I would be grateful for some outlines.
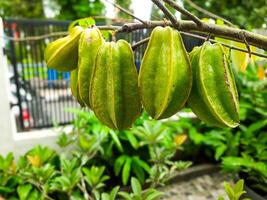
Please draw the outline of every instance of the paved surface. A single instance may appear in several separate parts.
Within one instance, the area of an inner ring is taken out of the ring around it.
[[[230,178],[226,176],[219,173],[215,173],[211,175],[205,175],[198,177],[192,179],[188,181],[185,181],[170,185],[168,185],[161,190],[166,194],[160,199],[165,200],[217,200],[219,196],[220,195],[221,195],[227,199],[224,191],[223,182],[228,180],[229,182]]]

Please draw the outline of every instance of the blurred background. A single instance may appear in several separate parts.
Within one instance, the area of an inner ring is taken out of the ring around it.
[[[11,85],[10,95],[10,99],[12,111],[16,117],[17,130],[22,131],[55,126],[55,123],[61,125],[70,123],[74,116],[70,113],[63,111],[68,107],[78,107],[77,103],[73,101],[69,87],[69,82],[70,74],[58,72],[56,70],[48,69],[43,60],[43,53],[46,45],[51,41],[56,39],[61,36],[37,38],[40,36],[58,33],[59,32],[66,32],[71,21],[87,17],[93,17],[98,25],[113,24],[122,24],[126,22],[135,21],[132,17],[114,7],[111,3],[116,3],[122,7],[130,11],[143,20],[161,20],[165,17],[161,11],[149,0],[29,0],[0,0],[0,16],[3,18],[5,39],[5,52],[8,58],[9,70],[9,77]],[[204,20],[214,23],[222,23],[211,18],[206,12],[218,13],[223,17],[239,27],[266,35],[267,17],[266,19],[267,8],[265,0],[240,0],[230,1],[224,0],[220,1],[210,0],[206,1],[202,0],[185,0],[176,2]],[[150,32],[149,30],[138,30],[127,34],[119,34],[118,38],[123,38],[127,40],[132,44],[148,36]],[[233,51],[233,62],[240,68],[245,69],[249,59],[247,54]],[[204,41],[183,35],[184,42],[188,51],[191,51],[194,46],[199,45]],[[140,63],[145,47],[145,45],[135,50],[135,56],[137,68],[139,68]],[[181,18],[181,14],[170,8],[177,18]],[[235,46],[244,47],[246,46],[235,42]],[[28,41],[22,38],[34,37]],[[262,66],[264,62],[262,60],[260,65]]]
[[[153,120],[144,112],[136,121],[131,129],[123,131],[114,131],[105,126],[89,111],[81,108],[72,97],[70,89],[70,72],[64,73],[48,68],[44,61],[44,51],[48,43],[67,34],[68,26],[77,19],[89,17],[93,18],[97,25],[121,25],[135,20],[112,5],[113,2],[130,11],[143,20],[164,20],[165,16],[150,0],[0,0],[0,44],[4,51],[8,66],[0,69],[8,68],[9,86],[8,90],[9,100],[5,99],[5,95],[0,95],[1,100],[0,127],[0,152],[6,154],[11,151],[17,154],[27,153],[21,156],[16,164],[12,152],[5,157],[0,155],[0,194],[7,199],[17,199],[20,192],[25,199],[42,199],[41,197],[27,198],[27,191],[33,190],[34,195],[49,195],[55,199],[82,199],[81,194],[84,190],[93,188],[99,194],[110,190],[117,185],[130,187],[130,177],[136,177],[141,184],[151,183],[153,187],[165,184],[174,173],[180,173],[193,165],[199,171],[203,170],[198,179],[193,170],[176,180],[185,182],[168,193],[166,199],[216,199],[223,191],[223,181],[234,181],[240,178],[245,179],[246,191],[250,188],[256,191],[262,198],[249,196],[254,200],[267,199],[267,62],[265,58],[247,54],[233,49],[225,48],[228,60],[233,70],[239,95],[240,109],[240,125],[235,129],[211,127],[200,121],[187,107],[168,120]],[[267,0],[176,0],[176,2],[205,21],[223,26],[227,20],[237,27],[267,36]],[[151,30],[144,29],[116,35],[117,39],[122,38],[133,44],[149,36]],[[188,52],[203,43],[203,39],[199,39],[182,34],[184,43]],[[134,51],[136,68],[139,69],[146,45],[142,45]],[[247,48],[245,44],[212,36],[214,40],[245,49]],[[7,118],[11,111],[16,118],[16,131]],[[81,176],[89,184],[85,189],[79,190]],[[173,9],[166,5],[178,19],[186,19]],[[219,174],[219,168],[223,171],[234,174],[231,178]],[[267,54],[263,50],[250,46],[252,51]],[[108,41],[112,36],[103,32]],[[0,84],[1,88],[0,92],[5,91],[4,84]],[[33,180],[41,188],[31,184]],[[3,111],[6,106],[10,101],[10,107]],[[2,79],[6,77],[6,73],[1,73]],[[244,188],[239,185],[235,190]],[[191,194],[197,191],[195,197]],[[225,20],[219,19],[216,14]],[[206,39],[207,35],[202,34]]]

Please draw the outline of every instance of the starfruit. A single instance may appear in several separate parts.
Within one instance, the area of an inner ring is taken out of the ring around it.
[[[159,119],[167,118],[178,112],[185,104],[189,96],[192,83],[192,75],[189,57],[179,32],[169,27],[157,27],[152,30],[149,42],[142,60],[139,75],[139,85],[142,103],[144,108],[152,118]]]
[[[134,61],[133,53],[130,44],[122,39],[116,42],[106,42],[100,47],[98,52],[90,86],[90,91],[89,95],[91,108],[99,120],[104,124],[113,129],[123,130],[129,128],[135,120],[140,115],[141,109],[141,105],[138,87],[138,76]]]
[[[80,96],[80,94],[78,88],[78,68],[76,68],[76,69],[70,72],[70,87],[72,94],[76,100],[82,107],[85,106],[85,105]]]
[[[49,44],[48,45],[45,50],[44,59],[49,69],[50,68],[55,69],[59,71],[64,71],[62,72],[74,70],[78,65],[78,44],[80,36],[83,31],[83,28],[79,26],[75,26],[75,27],[71,29],[69,34],[65,37],[58,39],[54,41]]]
[[[78,71],[78,87],[81,99],[88,107],[90,107],[89,96],[89,87],[91,79],[92,73],[95,63],[96,56],[98,51],[99,47],[103,44],[104,40],[101,33],[99,29],[95,27],[91,28],[88,28],[84,30],[80,37],[79,44],[78,53],[79,51],[78,66],[79,70]]]
[[[239,122],[239,108],[238,95],[232,70],[229,64],[225,53],[222,46],[218,43],[212,44],[209,42],[205,42],[202,47],[195,49],[191,54],[191,60],[193,75],[193,84],[191,93],[187,103],[192,110],[198,117],[200,119],[208,124],[219,127],[234,127],[238,126]]]

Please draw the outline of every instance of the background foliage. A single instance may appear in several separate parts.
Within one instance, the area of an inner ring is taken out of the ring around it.
[[[56,18],[66,20],[75,20],[80,18],[84,18],[90,16],[103,16],[105,13],[105,7],[102,1],[100,0],[56,0],[56,2],[59,6],[60,8],[59,13],[56,17]]]
[[[43,7],[42,0],[28,1],[30,0],[1,0],[0,3],[0,16],[3,17],[22,18],[44,18],[44,12]]]
[[[261,28],[264,23],[266,27],[267,21],[266,15],[267,11],[266,0],[224,0],[219,1],[217,0],[191,0],[196,4],[201,7],[211,12],[223,17],[239,27],[244,28],[250,30],[254,28]],[[208,17],[201,13],[190,6],[187,2],[187,0],[184,0],[184,4],[186,9],[193,13],[201,18]]]
[[[115,3],[121,6],[121,7],[126,9],[132,12],[134,11],[132,9],[131,11],[130,5],[131,7],[132,0],[115,0]],[[117,18],[132,19],[132,17],[123,12],[118,12],[117,17]]]

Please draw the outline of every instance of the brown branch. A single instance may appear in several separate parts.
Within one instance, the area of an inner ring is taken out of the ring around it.
[[[255,55],[261,57],[267,58],[267,55],[265,54],[260,53],[246,50],[246,49],[241,48],[231,45],[221,42],[209,38],[209,42],[210,41],[214,43],[220,43],[222,45],[231,49],[237,50],[242,52]],[[198,38],[204,40],[208,39],[207,38],[199,35],[194,34],[181,31],[180,31],[183,35],[192,36],[190,37]]]
[[[260,48],[264,50],[267,50],[267,37],[256,33],[254,33],[236,28],[207,23],[208,22],[203,22],[203,26],[200,27],[196,25],[196,23],[191,21],[185,20],[177,20],[179,23],[179,25],[174,25],[169,21],[151,21],[148,25],[139,23],[128,23],[123,25],[122,27],[118,28],[118,26],[99,26],[100,29],[109,30],[116,30],[119,32],[129,32],[140,29],[149,29],[153,28],[157,26],[165,26],[167,25],[172,26],[180,31],[193,32],[211,33],[213,35],[223,38],[235,41],[242,42],[243,44],[244,39],[240,33],[241,32],[243,31],[247,42],[249,43],[247,44]]]
[[[198,25],[200,26],[202,25],[202,21],[197,17],[192,14],[187,10],[184,8],[183,8],[178,4],[174,1],[172,0],[162,0],[168,4],[176,10],[182,14],[186,16],[193,21]]]
[[[267,58],[267,55],[265,54],[263,54],[251,51],[249,52],[248,50],[234,46],[226,44],[227,43],[220,42],[213,39],[209,39],[210,42],[215,43],[219,43],[224,46],[228,48],[240,51],[246,53],[255,55],[260,57]],[[135,50],[140,46],[147,43],[148,42],[150,38],[148,37],[132,45],[132,49]],[[199,35],[194,34],[181,31],[180,32],[181,34],[192,37],[204,40],[208,39],[207,38]]]
[[[197,26],[195,22],[189,21],[179,20],[180,26],[178,30],[186,32],[191,34],[196,32],[199,33],[205,33],[209,34],[210,33],[216,36],[227,39],[244,43],[246,41],[247,45],[252,45],[267,51],[267,37],[259,34],[235,28],[228,27],[211,24],[204,22],[202,27]],[[116,30],[119,32],[129,32],[140,29],[149,29],[153,28],[157,26],[165,26],[167,25],[172,26],[172,23],[169,21],[151,21],[147,24],[137,23],[127,23],[122,26],[114,26],[110,25],[102,26],[98,26],[99,29],[104,30]],[[21,38],[17,38],[6,36],[0,35],[2,37],[8,40],[20,41],[39,40],[46,38],[53,37],[63,36],[68,34],[68,32],[57,32],[54,33],[37,36]],[[265,57],[267,56],[261,56],[259,53],[258,56]],[[242,51],[244,50],[236,49]],[[255,53],[251,53],[255,55]],[[245,40],[244,39],[245,36]]]
[[[194,1],[189,0],[185,0],[185,2],[187,2],[190,6],[194,8],[200,12],[214,19],[220,19],[230,26],[233,27],[237,27],[228,20],[213,13],[204,9],[193,2]]]
[[[167,16],[172,23],[173,24],[177,26],[179,26],[179,23],[174,15],[162,4],[160,0],[152,0],[152,1],[156,6],[157,4],[157,7],[161,9],[163,13]]]

